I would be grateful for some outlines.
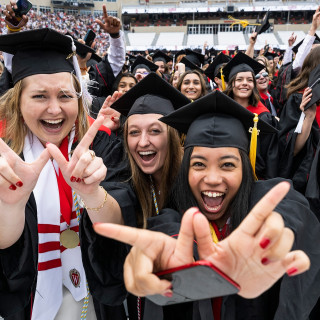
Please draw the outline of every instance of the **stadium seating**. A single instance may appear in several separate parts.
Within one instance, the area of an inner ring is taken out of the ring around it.
[[[184,34],[184,32],[161,32],[157,41],[156,46],[160,48],[163,47],[180,46],[183,44]]]
[[[136,47],[143,46],[147,48],[150,47],[154,39],[155,35],[154,31],[149,33],[128,33],[128,35],[129,43],[126,45],[130,45]]]
[[[255,47],[255,49],[263,48],[266,45],[264,44],[268,44],[273,47],[275,46],[279,46],[280,45],[277,39],[273,33],[263,33],[258,36],[257,41]]]
[[[189,34],[187,40],[187,47],[197,47],[201,46],[201,48],[206,41],[209,47],[213,47],[214,45],[214,43],[213,34]]]
[[[234,46],[239,45],[237,46],[246,45],[246,42],[244,36],[242,32],[219,32],[218,35],[218,42],[219,46],[228,46],[232,45]]]

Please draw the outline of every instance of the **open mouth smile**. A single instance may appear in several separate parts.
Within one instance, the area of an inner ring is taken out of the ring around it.
[[[214,191],[204,191],[200,193],[205,207],[208,212],[215,213],[219,212],[222,206],[225,195],[225,193],[218,192]]]

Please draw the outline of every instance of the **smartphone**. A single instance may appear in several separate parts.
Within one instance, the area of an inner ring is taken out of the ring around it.
[[[32,3],[27,0],[18,0],[16,4],[17,5],[17,9],[13,9],[14,12],[17,17],[21,17],[29,12],[32,7]]]
[[[13,26],[17,26],[21,20],[23,15],[25,15],[29,12],[32,7],[32,4],[27,0],[18,0],[16,4],[17,5],[17,9],[13,9],[13,10],[15,14],[16,15],[9,20],[8,19],[9,25],[12,24]]]
[[[218,297],[227,295],[236,294],[240,289],[239,285],[209,261],[201,260],[190,264],[167,270],[156,273],[159,278],[168,280],[172,282],[172,287],[173,295],[171,298],[160,295],[152,295],[146,297],[156,304],[162,306],[175,304]]]
[[[92,44],[96,36],[95,32],[93,30],[89,29],[88,30],[84,38],[85,43],[86,45],[91,47]]]

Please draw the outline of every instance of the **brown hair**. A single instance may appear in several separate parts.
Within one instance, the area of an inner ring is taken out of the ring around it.
[[[16,83],[14,87],[8,90],[5,94],[0,97],[0,119],[5,122],[5,127],[3,139],[10,146],[12,150],[19,154],[22,152],[24,145],[24,140],[27,133],[27,127],[24,122],[20,109],[21,99],[21,94],[24,88],[24,80],[22,79]],[[82,139],[89,127],[86,113],[83,106],[81,97],[78,101],[78,117],[75,124],[76,128],[76,134],[75,138],[79,141]],[[79,94],[80,90],[80,86],[76,77],[72,74],[75,89]]]
[[[253,106],[257,106],[260,99],[259,90],[258,92],[255,76],[253,73],[251,73],[253,77],[254,86],[253,89],[251,96],[249,98],[249,102],[248,100],[249,105]],[[227,95],[233,99],[234,99],[233,89],[234,87],[234,83],[236,79],[238,73],[233,76],[232,76],[228,82],[228,84],[226,90],[223,92]]]
[[[207,93],[206,84],[204,79],[202,75],[199,71],[195,70],[187,70],[181,75],[177,84],[177,91],[178,89],[181,93],[181,88],[184,78],[189,74],[195,74],[199,77],[201,85],[201,93],[199,98],[205,96]]]
[[[126,153],[128,157],[131,171],[131,179],[141,207],[142,215],[138,213],[137,216],[137,221],[138,227],[146,228],[148,218],[156,215],[156,213],[151,192],[151,183],[150,176],[146,174],[139,168],[129,150],[128,143],[128,121],[126,121],[124,128],[124,142]],[[161,197],[157,197],[158,210],[161,210],[166,203],[169,193],[180,167],[182,156],[182,150],[180,143],[178,132],[171,127],[167,126],[168,134],[168,148],[166,157],[162,171],[162,178],[160,188],[160,193]]]
[[[290,82],[287,87],[288,91],[287,92],[287,97],[296,92],[304,90],[308,85],[308,81],[310,73],[313,69],[317,67],[320,62],[320,47],[317,47],[311,50],[311,51],[306,57],[304,61],[300,72],[297,77]]]

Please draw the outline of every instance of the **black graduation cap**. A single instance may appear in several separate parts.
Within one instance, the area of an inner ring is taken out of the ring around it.
[[[179,51],[173,56],[175,57],[175,61],[176,61],[178,57],[182,55],[186,55],[186,51],[184,49]]]
[[[204,60],[205,56],[202,54],[196,51],[188,49],[185,50],[186,56],[186,58],[190,61],[198,66],[202,65],[204,64]]]
[[[68,56],[73,53],[72,48],[72,41],[69,37],[49,28],[44,28],[8,34],[6,35],[0,36],[0,50],[14,55],[12,62],[12,77],[14,85],[18,81],[28,76],[36,74],[47,74],[63,72],[72,72],[74,69],[71,58]],[[77,44],[77,48],[83,47],[87,50],[92,52],[94,50],[78,42]]]
[[[183,57],[180,62],[181,63],[185,64],[185,69],[188,70],[196,70],[202,73],[203,73],[203,70],[189,60],[185,57]]]
[[[264,67],[262,64],[249,57],[249,56],[241,52],[240,52],[236,54],[234,58],[227,63],[223,69],[223,73],[225,78],[225,80],[227,83],[231,77],[240,72],[244,72],[249,71],[253,72],[255,74],[259,73]]]
[[[264,55],[268,60],[272,60],[276,57],[278,57],[278,54],[273,52],[266,51],[264,54]]]
[[[307,105],[305,106],[304,110],[306,110],[311,107],[314,103],[317,103],[320,99],[320,63],[316,68],[312,70],[309,76],[308,85],[308,87],[312,89],[312,95],[311,99]]]
[[[153,62],[160,61],[164,61],[162,62],[166,63],[173,60],[174,59],[163,52],[159,50],[157,50],[152,57],[153,58]]]
[[[131,72],[134,73],[135,69],[138,68],[145,68],[151,72],[152,71],[156,72],[159,67],[152,62],[139,55],[136,59],[131,66]]]
[[[212,62],[204,72],[213,82],[215,77],[219,77],[220,79],[220,69],[223,64],[228,62],[232,59],[229,56],[225,55],[222,53],[220,53]]]
[[[156,74],[152,72],[143,79],[116,101],[115,101],[111,107],[118,111],[123,115],[128,117],[134,114],[159,114],[166,115],[175,110],[189,103],[189,99],[171,85]]]
[[[267,11],[263,18],[261,22],[260,21],[261,25],[259,26],[257,26],[256,31],[258,35],[268,30],[270,27],[271,26],[269,22],[269,16],[270,12],[268,11]]]
[[[297,53],[298,50],[302,43],[304,39],[302,39],[299,43],[295,45],[292,49],[293,52]],[[320,44],[320,40],[319,36],[315,33],[315,39],[313,43],[314,44]]]
[[[213,148],[220,147],[233,147],[241,149],[247,152],[249,151],[249,129],[254,126],[253,120],[255,115],[223,93],[218,91],[215,91],[179,109],[160,119],[163,122],[183,133],[186,133],[185,148],[196,146],[209,147]],[[257,126],[261,133],[275,133],[277,130],[259,118]]]

